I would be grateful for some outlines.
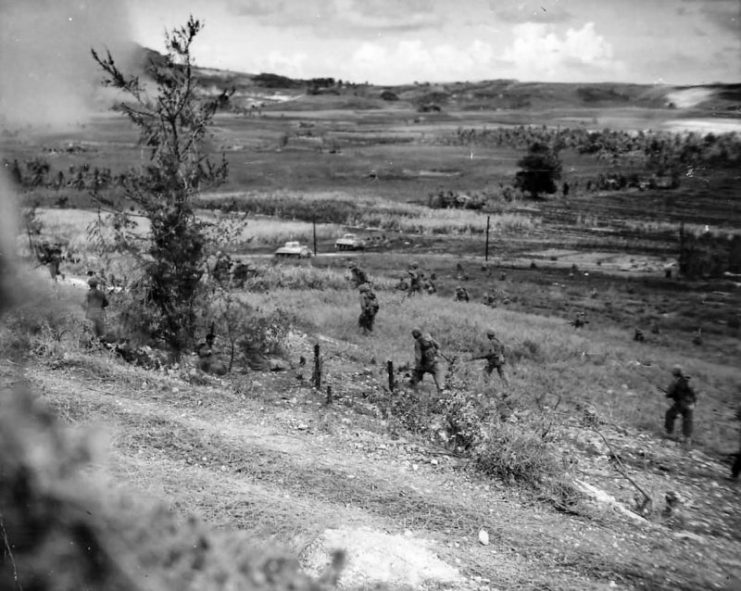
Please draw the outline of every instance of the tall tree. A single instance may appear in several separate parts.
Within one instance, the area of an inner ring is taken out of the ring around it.
[[[542,193],[553,194],[557,189],[555,181],[561,178],[562,165],[557,153],[544,143],[535,142],[531,145],[526,155],[516,163],[522,169],[517,172],[515,182],[516,186],[524,191],[529,192],[532,198],[537,199]]]
[[[104,84],[124,92],[125,100],[117,106],[139,130],[139,142],[149,150],[148,162],[122,176],[125,200],[136,208],[136,214],[149,221],[149,235],[143,241],[132,220],[132,214],[127,208],[99,199],[115,210],[110,219],[114,233],[113,250],[134,255],[144,275],[135,288],[138,292],[131,305],[140,307],[130,310],[129,319],[142,325],[152,337],[161,339],[178,354],[191,345],[195,334],[196,305],[207,256],[206,242],[203,227],[194,214],[193,199],[201,188],[224,181],[229,170],[223,156],[220,164],[214,166],[205,153],[208,128],[218,105],[218,100],[200,100],[196,93],[191,46],[203,24],[191,16],[185,25],[165,34],[166,56],[160,62],[150,61],[148,70],[157,91],[151,98],[139,78],[122,74],[109,51],[104,58],[92,49],[92,56],[105,74]]]

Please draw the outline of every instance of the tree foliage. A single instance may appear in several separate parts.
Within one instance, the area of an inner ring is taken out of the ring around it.
[[[536,199],[543,193],[552,194],[556,192],[556,185],[555,181],[561,178],[562,166],[561,162],[556,151],[552,150],[547,144],[536,142],[531,144],[527,154],[516,163],[520,168],[516,175],[515,185],[523,191],[529,192],[532,198]]]
[[[149,151],[149,161],[124,175],[121,182],[126,202],[134,207],[128,210],[117,206],[97,193],[97,200],[113,214],[106,219],[113,231],[113,240],[108,246],[115,252],[133,254],[142,269],[142,279],[137,285],[137,302],[144,314],[133,314],[128,317],[145,320],[146,333],[163,341],[178,354],[190,345],[194,336],[196,317],[195,307],[208,253],[203,225],[194,215],[193,200],[200,188],[223,182],[228,172],[226,160],[214,166],[205,153],[208,129],[218,105],[217,100],[200,100],[196,92],[191,45],[202,27],[202,23],[191,16],[185,25],[165,34],[167,55],[160,63],[150,62],[149,71],[157,91],[152,98],[138,77],[125,75],[118,67],[109,51],[104,58],[92,49],[92,56],[105,74],[103,84],[120,90],[126,98],[117,107],[139,129],[139,143]],[[134,220],[135,215],[146,218],[149,228],[149,235],[143,237]]]

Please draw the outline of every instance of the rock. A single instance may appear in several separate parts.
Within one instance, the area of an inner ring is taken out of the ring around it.
[[[284,371],[288,369],[287,363],[281,359],[277,358],[269,358],[268,361],[268,366],[270,371],[275,372]]]
[[[645,519],[636,513],[630,510],[620,503],[612,496],[606,492],[588,483],[575,479],[574,486],[594,502],[601,506],[604,506],[612,508],[621,514],[629,518],[638,523],[646,523]]]
[[[706,539],[702,536],[691,532],[684,531],[674,533],[674,537],[681,540],[691,540],[698,543],[705,543]]]
[[[489,545],[490,539],[489,540],[489,535],[487,531],[483,529],[481,529],[478,533],[478,539],[481,544],[486,546]]]

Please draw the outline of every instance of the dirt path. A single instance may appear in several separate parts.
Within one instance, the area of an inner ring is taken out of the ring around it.
[[[409,440],[391,440],[376,421],[341,406],[324,407],[320,396],[280,375],[256,375],[249,391],[238,392],[218,385],[195,387],[186,382],[108,363],[112,375],[102,379],[77,366],[56,370],[40,367],[29,369],[29,376],[59,413],[73,423],[101,425],[111,440],[110,462],[103,470],[140,493],[166,498],[175,510],[192,512],[218,527],[237,527],[302,552],[327,530],[379,532],[415,541],[462,576],[442,586],[456,588],[598,589],[619,588],[683,589],[730,588],[739,541],[706,533],[700,538],[679,538],[660,523],[639,527],[609,515],[583,517],[560,514],[526,494],[520,494],[496,481],[484,480],[466,468],[461,461]],[[480,529],[490,534],[489,546],[477,540]]]

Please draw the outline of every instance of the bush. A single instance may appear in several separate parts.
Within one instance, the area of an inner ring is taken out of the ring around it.
[[[292,320],[283,312],[278,310],[263,316],[258,309],[251,314],[245,317],[243,322],[240,326],[243,336],[235,342],[242,362],[253,369],[264,369],[264,362],[267,357],[284,355],[285,340],[290,330]]]
[[[472,450],[474,461],[478,469],[488,475],[499,477],[506,481],[518,481],[537,486],[549,479],[556,478],[563,473],[563,467],[551,447],[544,439],[523,426],[505,423],[488,428],[487,438]]]

